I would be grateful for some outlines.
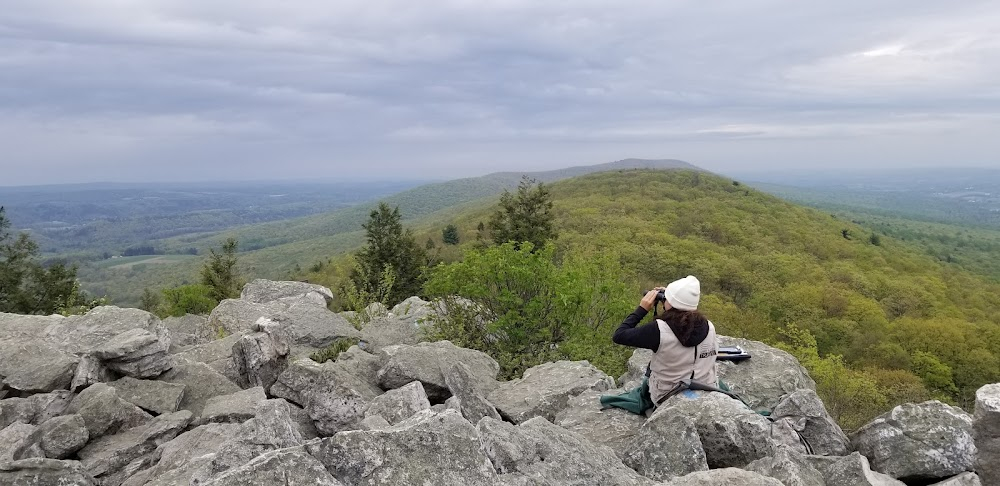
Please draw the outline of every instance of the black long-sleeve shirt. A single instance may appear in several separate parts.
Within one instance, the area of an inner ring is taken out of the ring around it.
[[[614,333],[612,339],[614,343],[624,345],[657,351],[660,343],[660,331],[655,319],[641,326],[636,327],[640,322],[649,312],[639,305],[633,312],[626,317]]]

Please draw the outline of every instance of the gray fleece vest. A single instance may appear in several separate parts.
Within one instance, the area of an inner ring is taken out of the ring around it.
[[[716,367],[716,359],[718,352],[718,344],[714,324],[709,321],[709,331],[705,339],[695,347],[686,347],[681,344],[668,325],[664,321],[657,319],[657,323],[660,333],[660,343],[650,362],[650,370],[649,385],[651,398],[655,404],[677,385],[682,378],[689,378],[707,384],[716,385],[718,381]]]

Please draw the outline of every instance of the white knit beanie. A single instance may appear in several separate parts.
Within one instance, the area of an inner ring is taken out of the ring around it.
[[[695,277],[690,275],[686,277],[672,282],[666,287],[665,296],[667,301],[671,307],[679,310],[692,311],[697,310],[700,298],[700,281]]]

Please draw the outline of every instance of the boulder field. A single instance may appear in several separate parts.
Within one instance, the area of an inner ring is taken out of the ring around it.
[[[723,345],[738,344],[754,356],[739,364],[720,362],[720,376],[754,408],[719,393],[683,392],[643,417],[617,409],[601,410],[599,395],[622,392],[637,384],[652,353],[635,350],[627,373],[616,380],[584,361],[544,363],[511,381],[497,381],[499,365],[485,353],[455,346],[448,341],[424,342],[422,330],[434,316],[434,306],[413,296],[358,331],[344,315],[329,311],[330,289],[304,283],[256,280],[246,285],[240,298],[223,301],[208,317],[158,318],[144,311],[107,306],[73,317],[0,314],[0,485],[380,485],[727,485],[824,486],[895,485],[1000,485],[1000,383],[979,389],[973,414],[937,401],[900,405],[848,436],[828,414],[807,372],[789,354],[757,342],[720,337]],[[333,360],[317,364],[308,356],[343,338],[359,342]]]

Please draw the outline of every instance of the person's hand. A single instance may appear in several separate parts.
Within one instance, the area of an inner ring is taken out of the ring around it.
[[[653,289],[648,291],[641,300],[639,305],[648,312],[653,306],[656,301],[657,294],[661,290],[665,290],[665,287],[657,287]]]

